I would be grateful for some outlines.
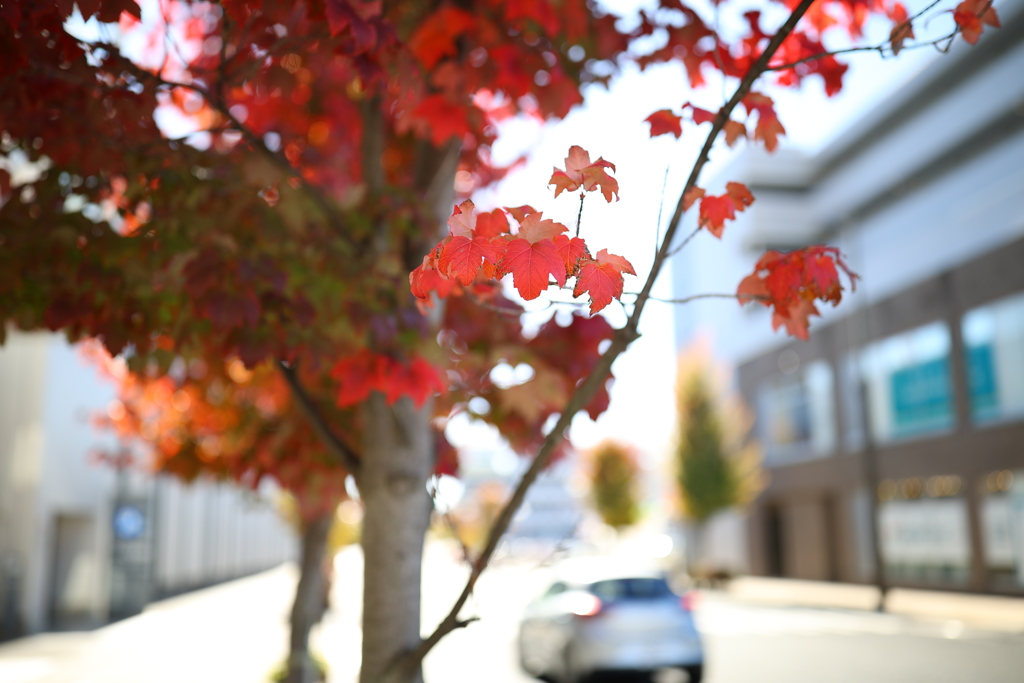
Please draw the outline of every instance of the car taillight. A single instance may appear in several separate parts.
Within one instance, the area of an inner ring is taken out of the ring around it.
[[[684,593],[680,599],[680,603],[683,608],[688,611],[693,611],[697,606],[699,602],[699,592],[691,590]]]
[[[571,613],[580,617],[593,617],[599,615],[603,608],[603,604],[601,600],[595,596],[587,594],[581,594],[574,602],[570,609]]]

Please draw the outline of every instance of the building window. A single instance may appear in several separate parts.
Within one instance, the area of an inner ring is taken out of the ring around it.
[[[762,439],[766,447],[766,455],[770,464],[831,454],[835,448],[834,383],[832,367],[825,360],[809,363],[802,374],[795,373],[774,378],[763,383],[757,396]]]
[[[897,481],[885,480],[878,487],[879,506],[877,511],[880,530],[880,547],[887,577],[893,581],[957,585],[963,585],[969,580],[971,555],[967,501],[961,496],[963,483],[957,475],[931,477],[927,479],[913,477]]]
[[[965,351],[971,414],[975,423],[1024,416],[1024,294],[1018,294],[968,312],[963,318],[962,329]]]
[[[951,345],[949,330],[943,322],[935,322],[871,344],[864,349],[861,356],[861,369],[866,383],[870,424],[873,437],[880,443],[900,438],[924,435],[951,429],[955,423],[949,358]]]

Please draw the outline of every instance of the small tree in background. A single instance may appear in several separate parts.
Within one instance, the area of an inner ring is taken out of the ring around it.
[[[747,439],[752,422],[749,412],[738,398],[729,395],[721,389],[722,382],[717,381],[714,363],[706,344],[697,344],[681,356],[677,384],[678,439],[675,451],[675,467],[679,498],[684,516],[695,523],[698,540],[705,535],[705,523],[717,512],[749,502],[760,489],[760,453],[756,444]],[[690,565],[695,566],[691,556]]]
[[[632,525],[639,519],[639,512],[637,491],[639,468],[635,451],[630,447],[614,441],[603,441],[590,454],[589,481],[592,500],[595,507],[605,524],[617,529]]]

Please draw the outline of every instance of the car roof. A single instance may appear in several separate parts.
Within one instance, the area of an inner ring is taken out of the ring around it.
[[[640,578],[665,578],[665,572],[656,565],[628,559],[608,557],[583,557],[563,560],[552,568],[553,579],[552,583],[560,581],[570,585],[586,585],[605,580]]]

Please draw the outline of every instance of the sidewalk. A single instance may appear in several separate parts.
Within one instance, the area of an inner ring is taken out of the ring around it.
[[[987,595],[895,588],[888,591],[885,603],[885,612],[930,621],[942,621],[957,620],[970,627],[1014,633],[1024,633],[1024,599]],[[759,577],[738,577],[729,583],[723,594],[741,602],[770,605],[832,608],[870,611],[877,607],[879,591],[873,586]]]

